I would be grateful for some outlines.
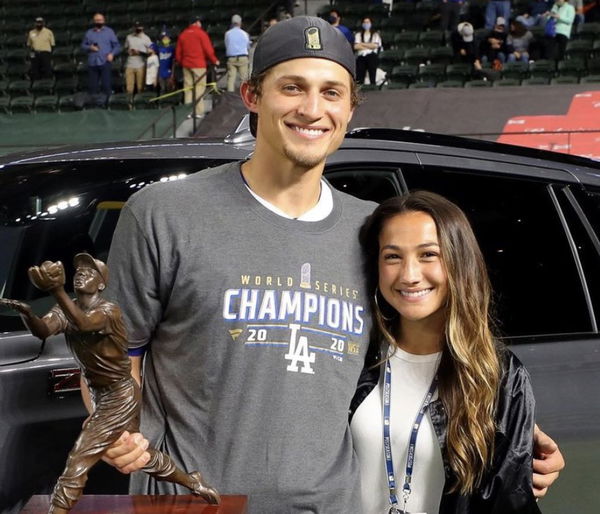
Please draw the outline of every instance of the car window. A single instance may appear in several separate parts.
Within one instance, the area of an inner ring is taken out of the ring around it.
[[[33,307],[46,305],[47,294],[35,288],[28,279],[27,269],[46,260],[63,262],[67,276],[66,291],[72,293],[71,278],[73,274],[72,259],[76,253],[87,252],[101,259],[106,259],[121,208],[130,195],[153,182],[179,180],[192,173],[227,162],[220,160],[176,160],[147,162],[146,161],[84,162],[42,166],[43,169],[8,170],[0,179],[0,296],[30,302]],[[22,324],[13,311],[0,307],[0,331],[22,330]]]
[[[364,200],[373,201],[379,203],[388,198],[400,194],[401,190],[396,170],[384,170],[380,169],[366,170],[364,168],[356,169],[338,169],[328,170],[325,175],[328,181],[337,189],[344,192]]]
[[[584,191],[576,187],[568,186],[561,189],[561,206],[568,222],[583,269],[591,301],[594,307],[596,322],[600,323],[600,192]]]
[[[495,311],[501,334],[510,337],[588,332],[593,329],[574,257],[546,183],[522,178],[501,177],[432,167],[418,168],[407,167],[402,169],[408,188],[434,191],[445,196],[459,205],[465,211],[473,226],[487,263],[495,294]]]

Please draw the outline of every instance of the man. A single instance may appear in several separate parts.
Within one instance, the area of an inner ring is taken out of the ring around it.
[[[33,81],[44,78],[52,78],[51,52],[55,44],[54,34],[51,30],[45,27],[45,23],[42,17],[35,18],[35,28],[28,32],[27,45],[31,50],[31,63],[30,76]]]
[[[329,13],[329,20],[330,24],[339,30],[353,47],[354,43],[354,35],[352,31],[346,26],[341,24],[341,16],[338,10],[332,9]]]
[[[455,30],[459,22],[462,9],[464,5],[464,0],[442,0],[440,8],[440,16],[441,30],[445,32],[446,37]]]
[[[140,389],[131,374],[131,366],[127,351],[127,335],[118,305],[103,300],[101,294],[108,281],[108,269],[104,263],[85,253],[79,253],[74,258],[75,273],[73,283],[76,298],[74,302],[64,290],[65,274],[63,263],[46,261],[42,265],[29,268],[30,279],[36,287],[53,295],[58,303],[42,319],[36,316],[29,305],[15,300],[0,299],[0,304],[17,310],[34,336],[44,340],[51,335],[64,333],[68,345],[80,367],[85,381],[93,398],[93,407],[69,456],[64,471],[58,480],[51,498],[50,514],[62,514],[70,511],[81,495],[89,471],[109,445],[118,439],[124,430],[137,430],[139,425]],[[178,469],[168,455],[150,448],[151,459],[143,470],[160,480],[176,482],[192,490],[194,494],[201,495],[211,503],[218,503],[219,495],[215,490],[207,486],[198,472],[188,474]]]
[[[495,25],[495,20],[498,18],[502,18],[509,21],[511,14],[511,0],[488,0],[485,13],[485,28],[492,30]],[[508,28],[505,23],[503,28],[506,33]]]
[[[333,190],[322,178],[326,158],[339,147],[358,101],[353,50],[340,32],[322,19],[302,16],[275,24],[264,33],[255,49],[251,79],[241,86],[241,96],[251,115],[251,128],[256,137],[255,151],[248,161],[230,164],[171,183],[148,187],[132,197],[121,213],[111,249],[110,266],[116,276],[111,295],[126,304],[135,373],[139,375],[143,351],[145,355],[143,435],[176,450],[185,466],[202,461],[205,475],[223,493],[249,494],[249,513],[313,512],[320,513],[356,512],[360,501],[356,464],[346,415],[367,350],[370,322],[357,231],[374,205]],[[125,472],[137,471],[147,460],[139,435],[126,433],[105,455],[106,460]],[[132,492],[174,492],[145,482],[144,476],[132,476]]]
[[[227,61],[227,91],[233,92],[236,80],[236,76],[239,71],[241,81],[244,82],[248,79],[248,55],[250,44],[249,34],[241,28],[242,18],[238,14],[234,14],[231,19],[232,28],[225,33],[225,42]]]
[[[98,104],[106,103],[112,91],[112,84],[111,69],[113,60],[120,52],[120,45],[116,36],[113,30],[105,25],[105,18],[103,14],[98,12],[93,15],[93,27],[87,31],[83,39],[81,46],[84,51],[88,52],[88,90],[91,95],[97,95],[99,91],[99,82],[104,97],[98,100]]]
[[[126,91],[129,95],[133,95],[135,91],[142,92],[144,83],[146,60],[149,48],[152,43],[150,39],[144,32],[144,28],[142,22],[136,21],[134,24],[134,32],[126,36],[125,46],[128,56],[125,65],[125,75]]]
[[[506,60],[508,52],[507,42],[507,34],[505,30],[506,25],[506,21],[503,17],[498,17],[493,29],[484,37],[479,46],[478,56],[474,62],[474,66],[476,70],[481,70],[482,66],[489,62],[494,70],[498,71],[502,69],[503,64]]]
[[[202,98],[206,85],[207,60],[214,65],[219,65],[219,61],[215,55],[213,47],[208,34],[203,30],[200,17],[194,17],[189,26],[179,35],[175,52],[175,59],[183,69],[184,87],[184,104],[190,104],[196,101],[192,116],[200,117],[204,116],[204,107]]]

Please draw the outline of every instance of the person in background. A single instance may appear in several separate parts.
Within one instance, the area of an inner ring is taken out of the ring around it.
[[[510,26],[509,33],[507,37],[507,47],[508,51],[507,60],[509,62],[513,62],[517,61],[528,62],[530,57],[529,48],[534,38],[532,32],[524,25],[520,22],[515,20],[510,22]]]
[[[488,0],[485,13],[485,28],[492,29],[498,24],[496,22],[497,18],[502,18],[506,20],[510,19],[511,11],[511,0]],[[508,27],[505,24],[504,31],[506,32]]]
[[[376,83],[376,74],[379,60],[377,55],[382,47],[382,41],[379,33],[372,30],[372,20],[368,17],[363,17],[361,24],[361,30],[355,34],[354,43],[354,48],[357,56],[356,61],[356,69],[357,81],[360,85],[364,83],[367,71],[369,75],[369,83],[375,85]]]
[[[233,92],[238,72],[242,82],[246,81],[248,77],[249,62],[248,55],[250,44],[250,38],[248,33],[241,28],[242,23],[242,19],[240,15],[234,14],[231,19],[231,27],[225,34],[225,42],[227,61],[227,91]]]
[[[128,55],[125,65],[125,75],[126,91],[129,95],[133,95],[136,90],[139,94],[143,89],[145,76],[146,58],[148,54],[148,49],[152,43],[150,39],[144,32],[144,28],[142,22],[136,21],[134,24],[134,32],[127,35],[125,43],[125,49]]]
[[[152,43],[148,48],[148,56],[146,60],[146,71],[145,82],[146,88],[152,91],[156,91],[158,83],[158,76],[159,68],[160,64],[158,54],[158,48],[156,44]]]
[[[112,63],[114,59],[120,52],[121,48],[117,38],[113,30],[105,25],[105,18],[102,13],[96,12],[93,17],[93,26],[85,34],[81,46],[84,51],[88,52],[88,90],[91,95],[97,95],[99,91],[99,84],[104,97],[98,100],[98,104],[105,104],[112,91],[112,79],[111,75]]]
[[[160,34],[158,46],[157,44],[159,62],[158,85],[159,83],[160,94],[175,90],[174,67],[174,61],[175,47],[172,42],[169,35],[165,30]]]
[[[568,3],[574,7],[575,11],[575,17],[573,25],[574,31],[578,32],[585,21],[585,15],[584,11],[583,0],[568,0]]]
[[[461,10],[464,4],[464,0],[442,0],[440,8],[441,20],[441,30],[443,30],[446,36],[455,30],[459,22]]]
[[[567,44],[570,38],[575,17],[575,8],[565,0],[556,0],[551,10],[545,14],[547,20],[546,25],[550,24],[554,24],[554,33],[553,37],[547,30],[546,35],[549,40],[550,47],[546,54],[548,58],[560,60],[564,58]]]
[[[507,35],[506,30],[506,22],[504,18],[498,17],[493,29],[484,37],[479,46],[479,54],[474,63],[475,69],[481,70],[482,66],[489,62],[493,70],[501,70],[504,62],[506,62],[507,51],[506,42]]]
[[[528,373],[518,359],[494,336],[490,311],[492,292],[484,260],[472,229],[463,211],[453,203],[437,194],[423,190],[385,200],[366,221],[360,232],[368,290],[374,319],[373,344],[379,347],[379,354],[366,364],[351,406],[353,439],[360,466],[363,514],[391,512],[462,514],[466,513],[539,514],[532,487],[532,474],[535,404]]]
[[[214,65],[218,65],[219,61],[215,54],[213,46],[208,35],[202,28],[201,18],[196,16],[191,19],[190,25],[179,35],[175,52],[175,59],[183,69],[184,89],[184,104],[189,105],[196,101],[193,112],[187,117],[204,117],[204,103],[202,99],[206,86],[207,60]]]
[[[35,81],[39,79],[52,77],[52,71],[51,54],[52,50],[55,45],[55,40],[53,32],[45,26],[45,20],[41,17],[35,18],[35,28],[29,31],[27,41],[27,45],[31,50],[31,59],[30,78]]]
[[[329,16],[328,20],[330,24],[336,28],[341,31],[351,45],[354,45],[354,35],[352,31],[346,26],[341,24],[341,16],[338,10],[333,9],[329,11]]]
[[[520,22],[528,28],[542,24],[546,21],[543,15],[551,8],[552,1],[548,0],[530,0],[529,4],[526,5],[525,10],[520,13],[515,20]]]
[[[451,40],[454,56],[456,62],[463,62],[473,64],[477,55],[477,50],[474,38],[474,29],[472,24],[468,22],[461,22],[451,34]]]

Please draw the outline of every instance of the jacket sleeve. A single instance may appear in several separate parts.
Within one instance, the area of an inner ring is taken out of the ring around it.
[[[509,350],[505,350],[504,361],[504,372],[499,391],[496,421],[496,434],[493,463],[482,484],[477,495],[482,503],[483,511],[492,514],[536,514],[540,512],[534,497],[532,487],[533,433],[535,422],[535,402],[528,372],[519,360]],[[472,512],[480,512],[476,509]]]
[[[208,35],[205,32],[201,34],[201,40],[204,54],[209,61],[213,64],[216,64],[218,59],[215,54],[213,46]]]

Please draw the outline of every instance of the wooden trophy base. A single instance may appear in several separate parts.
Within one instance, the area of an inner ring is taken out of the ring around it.
[[[239,495],[229,495],[221,496],[221,505],[210,505],[199,497],[191,495],[82,495],[78,502],[70,512],[74,514],[80,513],[97,514],[228,514],[247,514],[247,497]],[[36,495],[31,498],[22,511],[22,513],[37,514],[47,513],[50,506],[50,495]]]

